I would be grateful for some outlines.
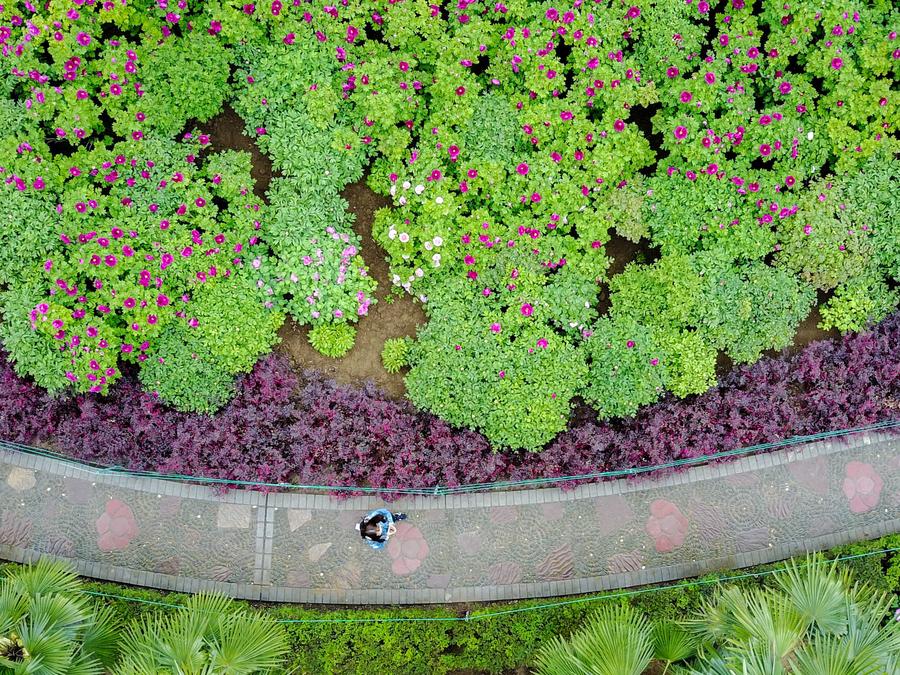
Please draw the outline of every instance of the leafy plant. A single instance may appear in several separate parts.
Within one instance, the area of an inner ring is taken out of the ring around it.
[[[189,598],[184,608],[172,614],[148,617],[130,627],[123,640],[121,659],[114,669],[115,675],[142,675],[150,672],[168,674],[188,672],[203,672],[212,675],[249,675],[278,672],[288,650],[286,637],[280,626],[244,610],[237,610],[233,607],[234,601],[223,596],[202,593]]]
[[[338,324],[322,324],[309,330],[308,339],[312,347],[327,357],[338,358],[345,356],[353,346],[357,330],[351,325],[344,323]]]
[[[42,559],[30,566],[7,571],[0,587],[0,672],[10,674],[27,672],[37,675],[54,675],[64,673],[80,675],[103,672],[112,665],[116,657],[118,623],[111,608],[93,608],[84,597],[78,595],[81,584],[69,567],[61,563]]]
[[[393,338],[385,341],[381,356],[383,365],[385,369],[388,373],[397,373],[406,365],[409,346],[407,339],[401,338]]]

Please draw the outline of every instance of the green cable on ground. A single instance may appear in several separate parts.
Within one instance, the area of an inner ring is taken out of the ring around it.
[[[757,572],[750,572],[707,580],[702,579],[675,584],[608,593],[530,606],[469,615],[462,617],[395,617],[373,618],[298,619],[274,619],[274,623],[287,624],[320,623],[425,622],[474,621],[501,616],[595,601],[629,597],[662,591],[696,587],[773,575],[783,571],[786,567],[782,566],[775,569]],[[900,548],[888,548],[880,550],[842,556],[831,559],[814,560],[801,563],[802,568],[810,565],[843,562],[888,553],[900,553]],[[186,609],[185,605],[174,604],[94,591],[80,590],[84,595],[123,600],[177,609]]]
[[[419,488],[309,485],[257,482],[233,479],[211,478],[180,474],[165,474],[149,471],[131,471],[119,466],[101,466],[83,462],[41,449],[12,442],[0,441],[0,448],[7,447],[29,454],[51,458],[78,465],[86,471],[101,475],[117,474],[165,480],[217,484],[232,486],[277,488],[281,489],[338,492],[386,493],[407,495],[440,496],[454,494],[465,494],[483,490],[491,490],[562,483],[605,478],[615,478],[692,465],[745,455],[765,450],[850,435],[856,433],[900,427],[900,421],[889,420],[857,428],[831,431],[801,436],[690,458],[685,458],[658,465],[576,475],[469,484],[453,487]]]

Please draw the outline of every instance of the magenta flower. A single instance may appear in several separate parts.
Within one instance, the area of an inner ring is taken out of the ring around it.
[[[779,85],[779,90],[782,95],[786,95],[790,93],[792,89],[792,85],[789,82],[785,81]]]
[[[492,323],[490,326],[491,333],[492,332],[496,334],[500,332],[501,332],[501,325],[498,323]]]
[[[516,168],[517,173],[523,176],[527,175],[529,173],[529,169],[528,164],[523,162],[519,164]]]
[[[522,315],[526,317],[530,317],[533,313],[533,306],[528,303],[523,303],[520,309]]]
[[[91,38],[88,34],[83,32],[79,32],[76,37],[77,42],[82,46],[87,46],[91,43]]]
[[[675,128],[673,132],[675,138],[680,140],[685,139],[688,133],[688,129],[684,126],[680,125]]]
[[[546,349],[548,345],[548,341],[543,338],[541,338],[537,340],[536,346],[542,349]]]
[[[625,124],[623,120],[619,119],[617,119],[614,123],[614,127],[615,131],[620,132],[621,132],[625,129]]]
[[[836,70],[840,70],[843,66],[843,62],[842,58],[838,57],[836,57],[832,59],[831,63],[831,67]]]

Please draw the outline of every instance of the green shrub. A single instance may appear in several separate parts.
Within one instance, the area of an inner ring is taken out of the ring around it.
[[[584,353],[571,336],[564,336],[553,328],[551,308],[535,293],[543,279],[523,271],[512,291],[486,280],[485,284],[500,291],[471,299],[462,281],[450,282],[434,290],[428,301],[429,323],[420,330],[409,352],[410,371],[406,378],[408,396],[417,406],[431,411],[454,424],[482,430],[496,446],[534,450],[550,440],[566,426],[571,410],[571,401],[587,376]]]
[[[409,341],[404,338],[393,338],[385,341],[383,349],[381,354],[383,366],[388,373],[398,373],[407,363],[407,355],[409,347]]]
[[[157,393],[162,401],[181,410],[211,414],[226,404],[234,394],[233,375],[205,347],[197,334],[197,330],[178,324],[173,324],[163,331],[148,359],[142,363],[139,376],[142,386],[148,391]]]
[[[869,274],[854,278],[838,286],[834,294],[820,309],[822,320],[818,325],[822,330],[839,329],[842,333],[861,331],[871,324],[879,322],[895,309],[900,301],[900,293],[889,288],[882,277]]]
[[[333,358],[339,358],[345,356],[354,345],[356,330],[352,325],[344,323],[336,324],[323,324],[313,327],[308,334],[308,339],[313,348],[324,355]]]

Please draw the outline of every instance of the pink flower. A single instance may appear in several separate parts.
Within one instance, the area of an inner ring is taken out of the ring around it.
[[[560,119],[564,121],[568,121],[573,119],[573,114],[571,111],[565,110],[560,113]]]
[[[527,164],[523,162],[519,164],[516,168],[517,173],[523,176],[527,175],[529,172],[529,168]]]
[[[787,81],[783,81],[779,86],[779,90],[781,94],[786,95],[790,93],[792,89],[792,85]]]
[[[877,506],[883,486],[883,481],[871,464],[851,460],[846,467],[846,476],[843,483],[843,491],[850,504],[850,510],[854,513],[864,513],[871,510]]]
[[[714,84],[716,80],[715,75],[715,74],[711,72],[707,72],[704,76],[704,79],[707,84]]]
[[[688,133],[688,129],[684,126],[680,125],[675,128],[673,132],[674,137],[680,140],[686,138]]]
[[[490,328],[491,332],[496,333],[494,334],[501,332],[501,325],[498,323],[491,323]]]
[[[842,58],[838,57],[836,57],[832,59],[831,63],[831,67],[836,70],[840,70],[843,66],[843,62]]]
[[[645,530],[654,540],[657,552],[662,553],[671,552],[682,545],[687,534],[689,522],[674,503],[659,499],[650,504],[650,515],[645,526]]]
[[[679,74],[679,69],[676,67],[672,66],[667,69],[666,73],[667,77],[671,79],[677,77]]]
[[[625,129],[625,124],[623,120],[619,119],[617,119],[614,123],[614,127],[615,131],[620,132],[621,132]]]
[[[548,345],[548,341],[543,338],[541,338],[537,340],[536,346],[542,349],[546,349]]]
[[[531,304],[523,303],[520,309],[522,315],[526,317],[530,317],[533,313],[533,308]]]
[[[630,348],[634,348],[636,343],[632,340],[628,340],[626,344],[627,347]]]

